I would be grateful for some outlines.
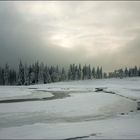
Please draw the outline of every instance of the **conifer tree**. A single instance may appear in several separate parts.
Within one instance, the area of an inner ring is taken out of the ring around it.
[[[7,63],[5,66],[4,73],[4,77],[5,85],[8,85],[9,83],[9,65]]]
[[[81,80],[82,76],[81,64],[79,64],[78,71],[78,80]]]
[[[96,74],[94,66],[92,69],[92,77],[95,78],[96,78]]]
[[[35,78],[35,83],[38,83],[39,75],[39,65],[38,61],[37,61],[34,66],[34,70]]]
[[[128,77],[129,76],[129,72],[127,68],[127,66],[124,71],[125,75],[125,77]]]
[[[24,76],[24,69],[21,59],[19,65],[18,79],[18,83],[19,85],[23,85],[25,81]]]

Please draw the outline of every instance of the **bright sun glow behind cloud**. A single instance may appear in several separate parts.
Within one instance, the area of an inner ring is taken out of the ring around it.
[[[48,40],[48,34],[52,43],[60,47],[67,48],[73,48],[81,45],[81,47],[86,47],[88,48],[86,49],[91,51],[92,50],[87,47],[95,49],[96,50],[104,50],[109,46],[111,51],[115,50],[123,45],[121,44],[126,42],[125,41],[129,40],[129,36],[128,38],[123,34],[119,35],[118,31],[116,28],[121,21],[122,19],[118,13],[118,9],[114,8],[108,10],[109,5],[114,7],[114,3],[108,3],[110,4],[104,3],[104,9],[100,9],[103,8],[103,4],[100,2],[93,2],[95,3],[89,2],[80,2],[82,3],[76,2],[35,2],[25,3],[19,2],[18,4],[18,8],[19,10],[23,15],[26,20],[30,21],[30,20],[42,28],[42,31],[45,36],[46,33],[47,38],[46,43]],[[101,49],[101,48],[105,48],[105,49]],[[45,37],[44,40],[45,42]]]

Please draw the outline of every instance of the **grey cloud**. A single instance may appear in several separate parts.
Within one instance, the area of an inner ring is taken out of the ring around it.
[[[24,61],[29,63],[37,60],[45,62],[49,64],[54,64],[67,65],[71,63],[83,63],[81,64],[89,63],[96,66],[101,65],[108,71],[121,66],[130,66],[134,64],[139,65],[140,51],[140,23],[140,14],[139,16],[140,8],[140,2],[91,2],[93,1],[88,2],[84,1],[85,2],[51,2],[38,2],[41,6],[39,10],[35,11],[37,8],[31,9],[35,2],[1,2],[0,9],[0,65],[8,62],[12,65],[16,65],[20,58]],[[112,49],[115,45],[116,49]],[[67,49],[67,45],[69,46]]]
[[[1,56],[0,62],[1,64],[7,62],[11,62],[9,63],[16,64],[19,60],[20,58],[27,62],[35,61],[37,60],[44,61],[50,64],[66,63],[66,59],[69,63],[69,58],[66,56],[71,57],[71,55],[68,51],[53,45],[48,40],[46,45],[42,41],[40,32],[38,28],[40,27],[34,25],[34,24],[29,22],[29,23],[22,19],[20,15],[16,10],[14,6],[8,5],[7,4],[2,6],[3,10],[0,14],[0,19],[2,19],[0,23],[0,51],[0,58]]]

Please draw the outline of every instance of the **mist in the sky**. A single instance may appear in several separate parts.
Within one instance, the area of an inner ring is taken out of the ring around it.
[[[120,67],[140,65],[140,3],[139,1],[132,2],[132,1],[119,2],[111,1],[113,2],[101,1],[76,1],[78,2],[70,1],[58,1],[30,2],[26,1],[22,2],[20,1],[14,2],[0,2],[0,65],[4,65],[7,61],[11,66],[16,66],[20,59],[24,62],[29,63],[34,62],[37,60],[42,61],[50,65],[57,65],[67,66],[71,63],[91,64],[93,66],[102,65],[105,71],[109,71]]]

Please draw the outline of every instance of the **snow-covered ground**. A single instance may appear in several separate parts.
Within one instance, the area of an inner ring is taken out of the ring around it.
[[[37,138],[56,139],[80,138],[90,139],[88,138],[97,139],[101,139],[108,138],[106,139],[120,138],[133,139],[137,138],[140,139],[140,111],[137,110],[137,103],[140,99],[140,78],[127,78],[123,79],[113,79],[91,80],[77,81],[65,82],[53,83],[44,85],[20,86],[0,86],[0,139],[11,138],[23,138],[21,139],[30,138]],[[101,88],[105,88],[104,91],[99,92],[95,92],[95,88]],[[38,100],[27,100],[30,99],[35,99],[40,99]],[[14,102],[8,102],[9,100]],[[5,102],[1,101],[5,100]],[[105,93],[110,92],[112,93]]]

